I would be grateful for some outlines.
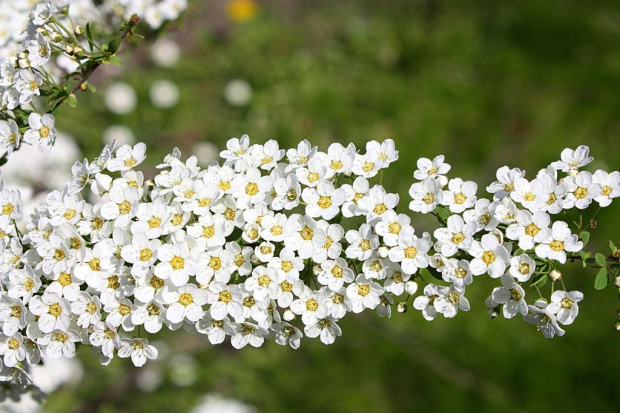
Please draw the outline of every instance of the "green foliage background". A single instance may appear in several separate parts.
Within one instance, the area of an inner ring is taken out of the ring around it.
[[[257,15],[249,21],[233,23],[226,18],[224,1],[192,1],[185,19],[172,29],[183,48],[182,60],[171,70],[153,66],[143,48],[125,58],[122,72],[97,73],[95,83],[102,92],[112,80],[131,82],[140,97],[140,106],[128,116],[114,115],[106,111],[101,94],[80,96],[78,109],[65,108],[56,123],[76,137],[89,158],[100,152],[102,131],[111,123],[127,124],[149,146],[150,164],[154,165],[176,145],[187,152],[197,141],[210,141],[222,148],[228,138],[248,133],[255,143],[274,138],[287,148],[306,138],[325,150],[331,141],[354,142],[361,148],[367,140],[394,138],[401,157],[385,174],[384,186],[401,194],[401,203],[406,206],[416,158],[444,153],[452,167],[452,175],[479,182],[481,195],[499,166],[522,167],[531,178],[541,167],[558,158],[561,149],[587,143],[596,159],[594,168],[620,169],[620,5],[615,1],[344,1],[260,1]],[[592,286],[596,270],[584,270],[576,263],[563,267],[568,288],[585,291],[579,317],[563,338],[548,340],[522,320],[489,319],[483,301],[495,284],[480,277],[467,291],[473,309],[450,320],[440,318],[429,324],[415,310],[383,320],[372,314],[350,315],[342,323],[343,337],[330,347],[306,339],[298,352],[269,343],[262,348],[235,351],[227,345],[214,347],[183,334],[162,335],[174,353],[192,354],[198,379],[187,387],[173,384],[174,361],[156,363],[165,380],[155,392],[144,393],[135,385],[138,372],[126,361],[114,360],[109,368],[99,367],[97,359],[86,350],[79,353],[88,371],[79,385],[65,388],[50,396],[46,411],[173,412],[189,411],[204,393],[214,392],[252,404],[261,411],[362,412],[445,411],[614,411],[617,406],[617,333],[613,330],[619,298],[613,288],[595,292]],[[150,85],[160,77],[176,81],[182,93],[179,105],[170,110],[155,109],[147,98]],[[590,246],[605,252],[607,240],[619,238],[618,204],[601,212]],[[223,97],[224,86],[232,79],[245,79],[255,91],[249,106],[232,108]],[[417,231],[431,230],[433,223],[414,216]]]

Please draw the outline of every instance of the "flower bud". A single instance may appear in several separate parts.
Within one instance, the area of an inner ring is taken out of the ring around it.
[[[313,268],[313,273],[316,277],[317,276],[321,273],[322,270],[320,266],[319,265],[315,265]]]
[[[418,288],[418,286],[417,282],[413,281],[407,281],[404,286],[404,289],[407,294],[412,295],[416,293]]]
[[[283,315],[283,319],[288,322],[292,321],[295,319],[296,315],[289,309],[288,309],[284,311]]]
[[[578,173],[579,172],[575,169],[570,169],[568,172],[568,176],[570,176],[575,177]]]
[[[251,258],[250,260],[252,264],[257,265],[261,263],[261,261],[259,257],[255,254],[252,254]]]
[[[548,275],[549,279],[554,282],[558,280],[562,277],[562,275],[560,271],[553,269]]]
[[[63,37],[58,31],[54,31],[50,33],[50,37],[52,41],[56,42],[60,42],[63,38]]]
[[[18,59],[18,64],[19,68],[24,69],[30,67],[30,64],[28,59],[24,58],[22,59]]]
[[[67,53],[69,55],[73,55],[73,46],[71,44],[67,44],[65,47],[65,53]]]
[[[79,37],[83,35],[84,34],[84,30],[82,26],[79,25],[74,28],[74,33],[76,37]]]
[[[79,45],[75,47],[73,51],[76,56],[79,56],[83,54],[84,50],[81,46],[79,46]]]
[[[619,320],[617,321],[616,321],[615,325],[615,329],[618,331],[620,331],[620,320]]]
[[[406,302],[399,302],[397,305],[397,312],[402,313],[408,312],[407,311],[408,309],[407,304]]]
[[[387,258],[389,250],[390,249],[386,246],[380,246],[378,250],[378,254],[380,258]]]
[[[620,288],[620,276],[619,276],[615,278],[615,282],[614,283],[616,287]]]

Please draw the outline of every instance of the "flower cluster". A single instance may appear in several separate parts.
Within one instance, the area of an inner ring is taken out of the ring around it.
[[[103,16],[107,14],[136,15],[131,13],[140,12],[152,28],[158,28],[165,20],[175,20],[187,5],[185,0],[142,1],[122,0],[105,1],[96,8],[91,0],[48,0],[31,2],[1,2],[0,7],[0,23],[3,29],[0,34],[0,122],[0,148],[5,152],[2,162],[23,143],[36,146],[44,153],[49,152],[56,139],[55,119],[52,114],[60,103],[67,102],[72,105],[76,104],[75,90],[87,90],[88,85],[82,82],[98,65],[118,62],[115,53],[124,37],[132,32],[139,18],[129,18],[130,23],[124,26],[125,34],[110,41],[110,28],[102,27],[96,32],[89,26],[74,25],[74,22],[105,21]],[[58,75],[67,73],[64,77]]]
[[[443,225],[432,233],[417,233],[408,215],[397,211],[399,195],[387,192],[381,184],[371,184],[399,156],[392,140],[368,142],[363,154],[352,145],[332,144],[325,153],[303,140],[296,148],[283,150],[275,140],[251,145],[247,136],[230,140],[221,155],[225,162],[200,168],[195,157],[182,161],[178,149],[166,157],[153,181],[136,169],[145,159],[146,145],[106,147],[97,160],[74,163],[73,176],[62,192],[53,191],[29,219],[23,235],[15,222],[21,218],[20,194],[15,190],[0,190],[0,244],[2,248],[0,307],[0,355],[6,368],[24,367],[46,359],[74,356],[76,342],[92,346],[105,365],[114,357],[129,358],[139,367],[158,353],[143,335],[155,334],[164,328],[198,334],[214,345],[229,339],[233,347],[261,346],[267,338],[296,349],[304,335],[330,345],[342,333],[338,323],[347,313],[374,310],[381,316],[390,316],[395,296],[408,295],[397,307],[403,311],[410,296],[416,295],[419,281],[426,285],[413,304],[430,321],[439,314],[449,318],[470,308],[464,293],[475,277],[485,274],[501,282],[486,301],[490,311],[511,318],[519,314],[539,327],[547,338],[565,333],[560,326],[574,321],[582,293],[557,289],[548,302],[540,299],[528,305],[524,285],[529,280],[537,291],[543,279],[557,276],[556,264],[563,263],[583,248],[582,234],[573,234],[566,222],[551,219],[561,211],[584,208],[594,202],[604,207],[620,194],[620,173],[576,171],[590,161],[587,148],[563,152],[561,161],[541,171],[530,181],[520,169],[499,168],[496,181],[486,188],[494,200],[477,198],[477,184],[445,176],[450,169],[442,156],[418,161],[409,208],[418,212],[435,214]],[[429,273],[444,282],[442,286],[425,279]],[[565,170],[569,175],[559,180],[557,170]]]

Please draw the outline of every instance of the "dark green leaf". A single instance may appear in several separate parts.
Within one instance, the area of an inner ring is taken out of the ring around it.
[[[119,48],[122,41],[123,40],[119,37],[118,37],[111,40],[108,45],[108,49],[109,53],[114,54],[118,49]]]
[[[75,95],[74,94],[70,94],[67,100],[68,103],[70,107],[74,108],[77,107],[77,99]]]
[[[594,286],[595,289],[600,290],[604,289],[607,285],[608,285],[609,281],[607,270],[606,268],[601,268],[598,273],[595,279]]]
[[[548,277],[547,273],[546,272],[536,276],[533,281],[530,285],[533,287],[541,287],[545,285],[547,281]]]

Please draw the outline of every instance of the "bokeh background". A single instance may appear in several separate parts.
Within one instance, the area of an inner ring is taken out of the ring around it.
[[[108,67],[92,76],[99,93],[80,96],[77,110],[64,109],[56,124],[77,140],[80,151],[90,158],[100,153],[103,138],[147,142],[151,169],[176,145],[187,155],[194,150],[204,165],[213,160],[229,138],[249,134],[254,143],[276,138],[285,149],[306,138],[324,150],[332,142],[353,142],[362,148],[367,140],[395,139],[401,158],[386,171],[383,183],[406,204],[416,158],[445,154],[453,175],[478,182],[482,190],[502,165],[527,169],[529,177],[558,157],[561,149],[587,143],[596,159],[591,168],[620,169],[620,4],[616,1],[520,1],[360,0],[356,1],[244,0],[192,0],[182,20],[166,27],[164,41],[139,43],[125,58],[122,68]],[[563,338],[548,340],[522,320],[489,319],[483,302],[495,283],[479,278],[467,291],[473,309],[450,320],[440,318],[429,324],[415,309],[383,320],[371,312],[349,316],[341,323],[344,335],[331,346],[305,339],[297,352],[269,342],[260,349],[233,350],[229,345],[214,346],[182,333],[154,336],[164,358],[137,370],[126,360],[115,360],[105,369],[86,348],[79,353],[82,367],[74,366],[68,382],[51,392],[44,410],[51,412],[307,411],[312,412],[503,411],[618,411],[618,333],[614,329],[619,305],[616,289],[593,290],[595,270],[585,270],[577,263],[563,267],[568,288],[585,292],[578,319]],[[589,248],[605,251],[608,239],[620,240],[619,206],[615,204],[601,212]],[[419,231],[433,229],[433,222],[413,217]]]

